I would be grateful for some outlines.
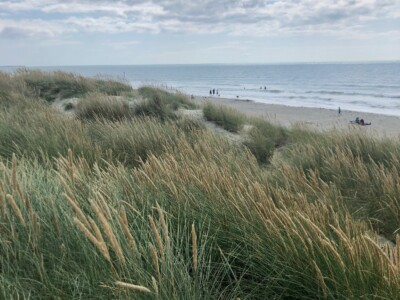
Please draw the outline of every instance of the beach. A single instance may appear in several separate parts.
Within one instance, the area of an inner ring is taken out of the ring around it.
[[[333,110],[321,108],[297,107],[273,104],[266,104],[244,99],[232,99],[212,97],[194,97],[193,101],[200,104],[207,102],[224,105],[233,108],[250,116],[256,116],[261,117],[273,123],[287,127],[291,127],[297,125],[301,125],[313,129],[323,131],[335,129],[341,130],[360,131],[379,137],[399,138],[400,134],[400,117],[379,114],[342,110],[339,115],[338,110]],[[354,121],[357,117],[364,119],[366,123],[372,122],[371,126],[363,126],[350,124],[350,121]]]

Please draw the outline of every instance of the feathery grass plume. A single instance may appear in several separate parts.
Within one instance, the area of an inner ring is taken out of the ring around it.
[[[313,261],[313,265],[315,270],[317,273],[317,279],[320,287],[323,293],[323,298],[326,299],[328,298],[328,288],[325,283],[325,281],[323,277],[322,273],[320,269],[316,263],[317,262]]]
[[[153,232],[157,245],[160,255],[162,261],[164,261],[164,253],[163,244],[161,238],[161,237],[158,231],[155,223],[154,220],[151,215],[148,215],[148,217],[152,232]]]
[[[158,289],[158,285],[156,279],[155,280],[154,276],[151,277],[152,281],[152,286],[155,294],[158,295],[159,291]]]
[[[8,202],[12,208],[15,214],[19,220],[21,224],[25,227],[26,227],[26,223],[21,212],[12,195],[8,194],[7,193],[6,198],[8,201]]]
[[[197,271],[198,257],[197,239],[197,235],[195,229],[194,222],[192,225],[191,235],[192,239],[192,249],[193,267],[195,272]]]
[[[6,207],[6,203],[4,199],[4,193],[3,184],[4,183],[0,182],[0,209],[1,217],[4,219],[7,213]]]
[[[38,214],[35,212],[33,212],[31,216],[32,230],[34,238],[35,236],[35,241],[39,238],[40,232],[40,220]]]
[[[71,198],[72,194],[71,192],[71,196],[68,194],[64,193],[62,194],[73,209],[80,220],[88,227],[90,227],[90,225],[85,215],[77,203],[77,202],[72,196]]]
[[[51,221],[55,232],[57,236],[60,236],[61,232],[60,227],[60,221],[59,223],[58,217],[56,213],[56,210],[53,204],[52,206],[51,217]]]
[[[12,179],[11,183],[13,188],[13,190],[17,190],[17,161],[15,153],[13,153],[12,156],[12,175],[11,179]]]
[[[147,288],[143,286],[136,285],[124,282],[118,281],[117,282],[116,280],[115,285],[120,287],[125,288],[139,292],[151,293],[151,291]]]
[[[124,265],[126,264],[126,260],[124,256],[123,251],[120,244],[117,239],[109,222],[106,218],[104,214],[96,203],[95,201],[91,201],[91,206],[97,217],[103,228],[104,232],[108,239],[110,243],[112,248],[114,251],[120,262]]]
[[[81,231],[97,248],[106,260],[111,264],[111,258],[109,254],[108,250],[104,242],[104,240],[100,242],[78,218],[74,217],[73,220],[75,224]]]
[[[100,209],[101,207],[101,210],[106,218],[108,219],[106,220],[111,220],[112,218],[110,208],[105,199],[102,192],[100,192],[100,191],[96,193],[97,199],[99,200],[98,203]]]
[[[119,216],[119,220],[124,233],[130,247],[132,251],[134,251],[135,254],[138,254],[138,249],[134,238],[129,227],[128,221],[127,219],[125,207],[122,204]]]
[[[164,212],[161,208],[157,202],[156,204],[156,208],[159,215],[159,219],[161,224],[161,226],[166,243],[167,252],[168,251],[170,251],[171,245],[168,228],[166,221]]]
[[[75,181],[74,170],[73,153],[71,149],[69,147],[67,155],[68,167],[69,174],[71,182],[74,183]]]
[[[161,282],[161,275],[159,266],[159,262],[157,252],[154,246],[150,241],[149,243],[150,253],[152,258],[153,264],[153,266],[157,274],[158,281]]]

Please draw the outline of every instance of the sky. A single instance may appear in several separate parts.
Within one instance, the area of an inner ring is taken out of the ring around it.
[[[400,60],[400,0],[189,0],[158,0],[148,1],[126,0],[72,0],[68,1],[54,0],[0,0],[0,65],[39,66],[159,64],[249,63],[322,62],[387,61]]]

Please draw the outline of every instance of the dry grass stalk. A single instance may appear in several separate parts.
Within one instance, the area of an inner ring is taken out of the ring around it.
[[[165,214],[157,202],[156,207],[157,211],[159,215],[159,219],[161,223],[161,226],[166,243],[166,246],[168,252],[170,249],[170,240],[169,233],[167,225],[165,218]]]
[[[8,194],[7,193],[6,198],[11,206],[15,214],[19,220],[21,224],[25,227],[26,227],[26,223],[21,212],[14,199],[12,195]]]
[[[96,194],[99,201],[99,203],[98,201],[99,206],[107,219],[110,220],[112,219],[111,212],[109,206],[108,206],[106,201],[102,193],[101,192],[97,192]]]
[[[63,195],[67,200],[73,209],[80,220],[88,227],[90,227],[90,225],[85,215],[77,203],[75,199],[68,194],[63,194]]]
[[[120,287],[121,287],[133,290],[138,292],[142,292],[151,293],[151,291],[147,288],[146,287],[132,284],[119,281],[116,281],[115,284],[116,285]]]
[[[151,243],[149,243],[151,258],[152,256],[153,265],[155,269],[157,274],[158,280],[160,283],[161,277],[159,266],[158,256],[155,248],[153,244]]]
[[[104,232],[108,239],[111,244],[111,246],[113,249],[119,260],[120,260],[125,266],[126,262],[121,246],[118,241],[114,233],[110,224],[107,220],[104,215],[100,210],[99,206],[93,201],[91,203],[92,208],[96,214],[98,219],[100,222],[104,230]]]
[[[70,178],[71,182],[74,183],[74,167],[73,158],[73,154],[71,149],[68,149],[67,159],[68,163],[68,171]]]
[[[156,279],[152,276],[152,284],[155,294],[159,295],[158,294],[159,292],[157,283]]]
[[[196,272],[197,270],[198,260],[198,256],[197,239],[197,235],[196,233],[194,224],[192,224],[191,236],[192,238],[192,245],[193,263],[194,271]]]
[[[57,173],[57,176],[61,183],[64,189],[66,194],[72,199],[74,198],[74,196],[70,188],[67,184],[63,176],[59,173]]]
[[[153,216],[148,215],[150,225],[153,233],[156,239],[157,246],[161,257],[162,261],[164,261],[164,253],[163,246],[162,242],[161,237],[158,231],[153,218],[151,217]]]
[[[132,250],[133,251],[137,252],[137,248],[136,243],[130,231],[128,221],[126,215],[126,211],[124,206],[122,206],[121,209],[119,216],[119,220],[122,228],[124,232],[126,238]]]
[[[103,252],[107,254],[105,255],[108,257],[110,257],[108,249],[104,239],[99,228],[93,219],[89,217],[89,221],[91,225],[91,227],[94,232],[96,236],[96,238],[99,242],[101,246]]]
[[[78,218],[74,217],[74,219],[73,219],[75,224],[82,232],[98,249],[105,259],[111,263],[111,259],[107,248],[103,240],[103,242],[102,242],[98,240]]]
[[[56,216],[55,208],[53,207],[51,215],[51,221],[53,225],[55,231],[58,237],[59,235],[60,237],[60,229],[57,214]]]
[[[317,273],[317,277],[319,285],[322,290],[325,299],[329,298],[328,297],[328,288],[325,283],[322,273],[320,269],[316,263],[317,262],[313,261],[314,267]]]
[[[37,214],[36,213],[32,213],[31,218],[32,223],[33,233],[36,238],[38,238],[40,233],[40,220]]]
[[[16,190],[17,180],[17,174],[16,176],[17,170],[17,160],[14,152],[12,155],[12,170],[11,183],[13,190]]]
[[[4,218],[5,218],[6,214],[6,202],[4,200],[4,191],[2,183],[0,181],[0,209],[1,217]]]

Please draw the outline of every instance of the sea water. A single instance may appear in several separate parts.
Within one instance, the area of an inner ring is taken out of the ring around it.
[[[253,101],[299,107],[314,107],[358,111],[400,116],[400,62],[386,62],[384,63],[329,63],[307,64],[270,64],[238,65],[215,64],[211,65],[148,65],[126,66],[78,66],[38,67],[34,68],[46,71],[61,70],[87,76],[94,76],[122,78],[130,83],[135,88],[145,85],[151,85],[160,86],[179,91],[192,95],[210,97],[210,90],[215,90],[214,97],[255,100]],[[16,67],[0,67],[1,71],[13,71]]]

